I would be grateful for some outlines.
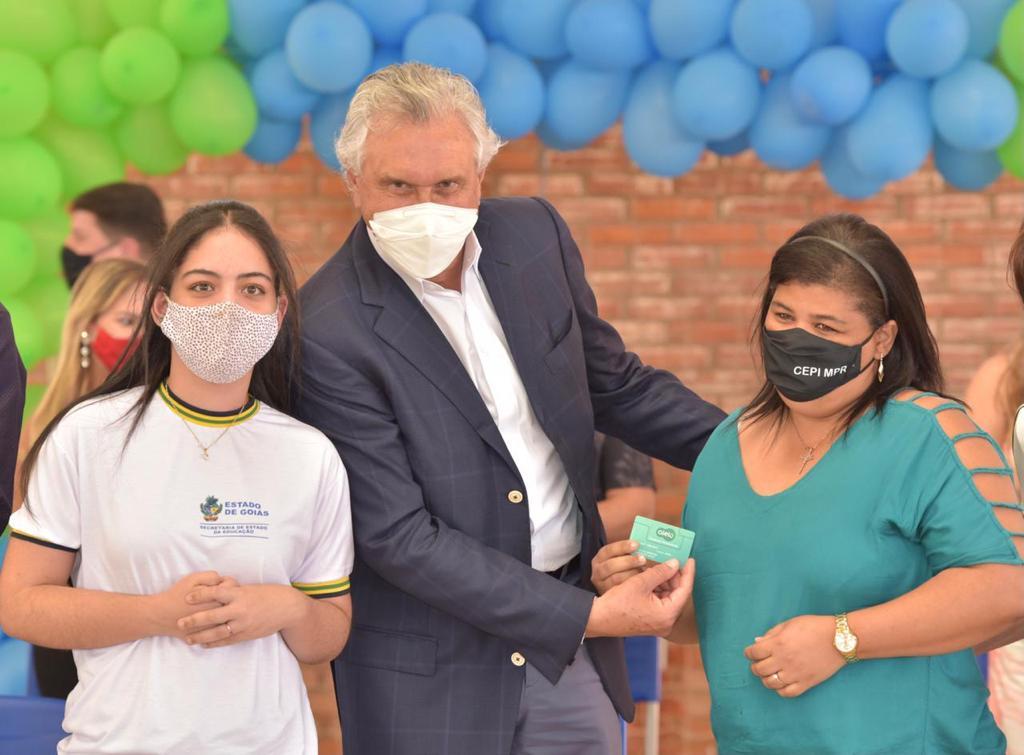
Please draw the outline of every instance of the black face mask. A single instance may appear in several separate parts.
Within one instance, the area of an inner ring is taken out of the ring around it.
[[[854,379],[870,365],[861,368],[862,347],[870,340],[871,336],[860,344],[849,346],[833,342],[799,328],[772,331],[763,328],[763,355],[766,377],[786,399],[799,402],[811,401],[822,397]]]
[[[62,261],[63,273],[69,287],[73,287],[75,282],[92,260],[92,256],[78,254],[65,245],[62,248]]]

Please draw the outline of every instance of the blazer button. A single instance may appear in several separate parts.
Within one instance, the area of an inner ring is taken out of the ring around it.
[[[526,659],[522,654],[518,652],[514,652],[511,656],[511,661],[514,665],[518,667],[522,667],[526,663]]]
[[[524,500],[524,496],[522,492],[514,489],[508,492],[507,497],[508,501],[513,504],[519,504]]]

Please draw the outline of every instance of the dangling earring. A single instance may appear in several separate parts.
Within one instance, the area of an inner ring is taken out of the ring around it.
[[[877,378],[879,383],[883,383],[885,371],[884,368],[884,356],[880,356],[878,360]]]
[[[80,363],[83,370],[89,368],[91,363],[91,350],[89,344],[89,336],[88,332],[83,330],[80,335],[80,353],[81,359]]]

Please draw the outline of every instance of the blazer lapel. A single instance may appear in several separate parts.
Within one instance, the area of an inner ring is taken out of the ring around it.
[[[514,469],[515,464],[479,392],[447,339],[407,285],[382,261],[370,241],[364,224],[361,220],[353,233],[354,257],[364,303],[380,308],[381,312],[374,324],[374,331],[425,377],[454,405],[481,437]]]

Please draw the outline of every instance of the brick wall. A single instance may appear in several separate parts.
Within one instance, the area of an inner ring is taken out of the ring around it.
[[[755,388],[748,341],[756,293],[774,249],[804,222],[823,213],[846,210],[860,213],[886,230],[907,254],[920,282],[952,390],[961,394],[973,370],[986,356],[1021,335],[1021,307],[1006,283],[1005,255],[1024,214],[1024,183],[1005,176],[985,193],[967,194],[950,190],[933,169],[926,169],[864,202],[847,202],[829,192],[817,170],[789,173],[769,171],[750,154],[726,159],[708,155],[692,173],[675,180],[642,174],[629,163],[616,129],[583,150],[566,154],[545,149],[532,137],[507,145],[489,169],[485,190],[486,195],[539,194],[551,200],[567,219],[584,256],[602,314],[619,328],[626,342],[648,362],[669,369],[703,395],[730,410],[741,404]],[[230,195],[252,203],[266,214],[294,256],[301,280],[306,278],[344,241],[355,218],[340,179],[322,167],[306,145],[281,166],[260,166],[241,156],[219,159],[193,158],[181,173],[154,182],[175,218],[188,203]],[[666,755],[713,752],[706,685],[696,649],[673,647],[665,680],[660,749]],[[320,724],[324,753],[340,751],[326,667],[308,669],[307,678]],[[666,521],[678,521],[686,474],[658,464],[659,516]],[[631,733],[632,740],[642,728],[642,717]]]

